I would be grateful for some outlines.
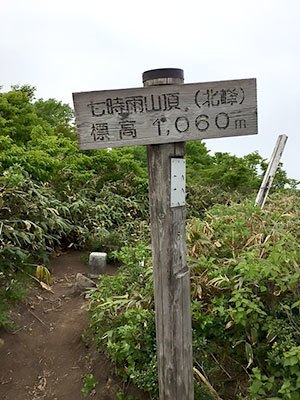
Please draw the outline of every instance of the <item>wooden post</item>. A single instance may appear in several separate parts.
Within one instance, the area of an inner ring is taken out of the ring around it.
[[[194,400],[192,361],[192,345],[190,283],[190,276],[186,261],[185,216],[185,205],[171,206],[171,158],[183,158],[185,153],[185,142],[147,145],[148,161],[149,188],[154,280],[157,350],[160,400]],[[183,84],[183,71],[179,69],[161,69],[144,72],[143,76],[144,86],[174,84]]]
[[[263,208],[274,178],[281,157],[287,140],[287,135],[279,135],[274,149],[267,169],[265,174],[260,188],[256,198],[255,204],[262,208]]]

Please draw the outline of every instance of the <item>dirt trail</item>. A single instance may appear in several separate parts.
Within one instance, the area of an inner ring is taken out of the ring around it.
[[[80,400],[85,398],[81,395],[82,377],[87,373],[93,373],[98,382],[93,398],[104,400],[115,400],[117,391],[121,389],[133,395],[138,399],[145,400],[150,398],[132,387],[123,387],[121,382],[113,373],[113,368],[103,355],[96,355],[86,348],[82,340],[82,336],[87,326],[87,314],[84,308],[86,303],[83,296],[74,292],[75,277],[78,272],[87,274],[87,267],[82,260],[82,253],[72,252],[53,259],[50,266],[53,276],[53,293],[47,292],[36,286],[32,290],[25,303],[20,306],[15,312],[14,319],[16,323],[15,332],[11,333],[0,332],[0,337],[5,341],[0,350],[0,400]],[[114,267],[108,267],[106,273],[111,274],[115,273]]]

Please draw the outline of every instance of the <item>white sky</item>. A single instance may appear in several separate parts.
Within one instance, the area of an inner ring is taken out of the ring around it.
[[[213,151],[224,151],[241,156],[256,150],[266,159],[270,157],[278,135],[284,133],[289,137],[282,160],[289,177],[300,180],[299,164],[300,148],[300,0],[198,0],[153,0],[145,2],[134,0],[85,0],[0,0],[0,85],[7,91],[13,84],[30,84],[37,88],[36,96],[46,99],[51,97],[72,104],[72,92],[137,87],[142,86],[142,73],[149,69],[172,67],[184,69],[186,83],[257,77],[258,98],[259,135],[206,140],[207,147]]]

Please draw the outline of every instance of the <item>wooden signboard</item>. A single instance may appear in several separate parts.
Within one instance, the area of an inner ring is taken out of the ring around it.
[[[74,93],[73,97],[80,148],[84,150],[126,146],[173,143],[193,140],[235,136],[257,134],[257,116],[256,79],[244,79],[225,81],[176,85],[151,86],[140,88]]]

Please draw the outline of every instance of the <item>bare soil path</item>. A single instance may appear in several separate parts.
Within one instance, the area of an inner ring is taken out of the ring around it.
[[[124,387],[120,380],[114,375],[112,366],[104,355],[95,354],[85,346],[82,337],[87,327],[86,299],[74,290],[75,277],[77,273],[87,274],[87,267],[82,260],[83,253],[72,252],[53,258],[50,266],[53,276],[53,293],[45,291],[36,285],[31,291],[25,302],[13,313],[16,326],[14,333],[0,332],[2,343],[0,350],[0,400],[80,400],[84,399],[81,393],[83,376],[88,373],[92,373],[98,381],[95,391],[90,398],[105,400],[115,400],[117,391],[121,389],[141,400],[149,399],[149,397],[131,386]],[[115,267],[108,267],[106,273],[111,274],[116,272]]]

